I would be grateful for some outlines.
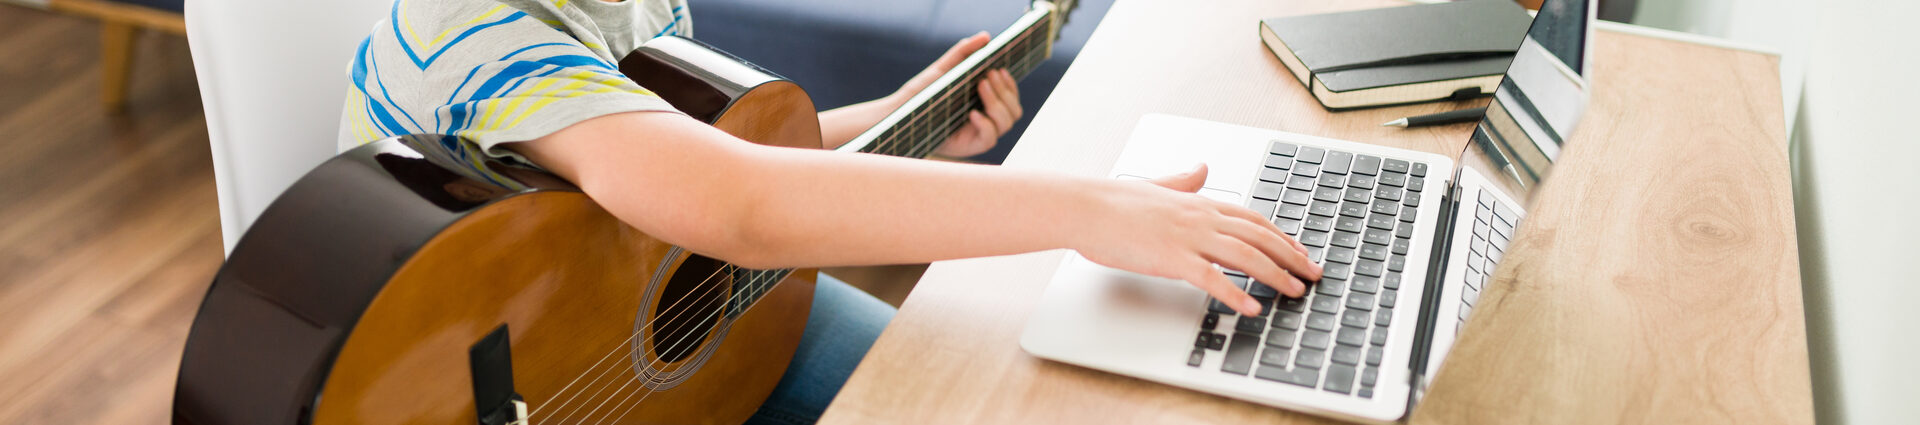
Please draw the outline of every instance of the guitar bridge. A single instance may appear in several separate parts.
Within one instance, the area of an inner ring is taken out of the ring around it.
[[[469,356],[477,418],[480,425],[525,425],[529,423],[527,406],[523,398],[514,390],[510,348],[510,340],[507,326],[502,324],[470,347]]]

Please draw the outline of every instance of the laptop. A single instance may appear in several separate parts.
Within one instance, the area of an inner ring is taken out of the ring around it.
[[[1060,265],[1021,337],[1021,347],[1037,357],[1272,406],[1341,419],[1378,423],[1400,420],[1418,400],[1442,363],[1524,218],[1532,190],[1546,176],[1552,161],[1515,155],[1515,148],[1548,143],[1555,153],[1584,110],[1587,70],[1586,39],[1593,21],[1593,0],[1546,0],[1493,103],[1461,153],[1450,156],[1167,115],[1146,115],[1139,120],[1109,177],[1142,180],[1184,171],[1200,161],[1212,169],[1201,195],[1253,208],[1308,247],[1312,260],[1324,265],[1325,278],[1310,284],[1307,297],[1288,298],[1234,270],[1224,272],[1266,305],[1261,316],[1243,317],[1187,283],[1111,269],[1072,254]]]

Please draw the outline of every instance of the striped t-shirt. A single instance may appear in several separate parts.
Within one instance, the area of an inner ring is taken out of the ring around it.
[[[350,68],[350,87],[343,113],[338,146],[340,152],[391,136],[410,134],[443,134],[471,142],[492,156],[511,156],[499,145],[540,138],[586,119],[619,112],[675,110],[662,99],[623,76],[615,65],[638,45],[659,35],[691,35],[691,23],[683,0],[396,0],[389,14],[360,45]]]

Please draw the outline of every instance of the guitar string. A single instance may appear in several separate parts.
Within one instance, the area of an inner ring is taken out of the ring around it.
[[[960,127],[963,118],[968,116],[964,114],[955,114],[935,127],[935,131],[929,134],[926,138],[917,141],[902,155],[910,157],[923,157],[927,155],[956,130]],[[1036,49],[1031,49],[1019,55],[1023,56],[1008,63],[1008,70],[1024,70],[1023,68],[1031,65],[1030,59],[1038,57]],[[1017,47],[1031,47],[1030,39],[1023,36]],[[967,95],[960,96],[971,96],[971,90]],[[971,104],[971,100],[965,103]]]
[[[959,92],[956,88],[963,87],[972,84],[955,84],[942,88],[933,100],[925,104],[925,109],[914,112],[908,123],[908,127],[924,118],[930,118],[932,110],[945,107],[954,95]],[[915,144],[924,143],[924,139],[918,140],[904,140],[900,137],[895,137],[881,142],[878,147],[869,152],[879,152],[891,150],[899,145],[911,143]],[[1025,42],[1033,32],[1029,31],[1024,31],[1015,37],[1006,47],[1016,47],[1029,46]],[[985,63],[991,63],[996,62],[1008,55],[1013,54],[1011,48],[1004,48],[990,54]],[[978,67],[967,72],[962,80],[972,83],[977,83],[978,74],[984,67]],[[910,146],[908,150],[911,151],[918,146]],[[907,134],[912,134],[910,129]]]
[[[635,338],[641,333],[629,331],[630,337],[618,344],[591,367],[582,372],[560,390],[555,393],[549,400],[556,399],[563,395],[567,395],[566,391],[588,374],[599,369],[599,365],[603,363],[614,355],[620,352],[620,348],[627,346]],[[722,272],[727,270],[725,266],[716,270],[708,276],[702,279],[703,291],[698,297],[687,297],[677,301],[667,308],[671,310],[679,307],[680,302],[705,296],[720,285],[705,285]],[[596,376],[594,380],[589,382],[580,392],[583,392],[595,382],[605,375],[605,370],[601,374]],[[564,401],[556,407],[563,407],[581,394],[576,392],[573,396]],[[549,405],[543,403],[530,411],[529,417]]]
[[[1018,70],[1024,73],[1026,71],[1025,67],[1030,66],[1033,59],[1038,58],[1037,50],[1030,50],[1024,53],[1018,54],[1008,53],[1012,50],[1003,50],[996,53],[987,60],[987,62],[998,62],[1008,56],[1015,56],[1019,58],[1012,60],[1007,68]],[[564,391],[593,370],[598,368],[597,366],[617,353],[622,349],[629,348],[630,342],[640,334],[640,332],[631,332],[634,334],[617,346],[587,371],[578,376],[565,387],[563,387],[561,394],[564,394]],[[908,155],[916,157],[923,156],[932,148],[932,144],[926,143],[918,143],[917,145],[909,149],[909,152],[917,152]],[[1019,40],[1014,47],[1022,47],[1029,48],[1032,46],[1027,41],[1033,33],[1031,30],[1023,33],[1016,37]],[[966,85],[952,85],[940,97],[944,100],[951,100],[952,96],[962,93],[969,93],[953,89],[959,87],[963,87]],[[958,119],[950,119],[945,123],[934,128],[941,130],[941,133],[947,133],[951,131],[957,123]],[[977,82],[982,68],[976,68],[974,71],[970,71],[966,79],[970,82]],[[679,319],[677,314],[675,318],[665,319],[669,321],[668,325],[683,328],[691,323],[698,323],[700,322],[677,323],[672,322]],[[676,341],[669,350],[676,349],[682,343],[689,339],[695,335],[690,334],[682,337],[680,341]],[[722,272],[726,271],[730,268],[738,270],[737,266],[727,265],[708,277],[708,280]],[[741,309],[742,312],[749,310],[752,306],[757,305],[759,300],[755,300],[753,303],[746,307]],[[721,310],[716,310],[705,318],[701,319],[701,323],[717,314]],[[599,378],[598,375],[595,380],[590,382],[587,387],[583,387],[581,391],[582,393],[594,383],[598,382]],[[748,286],[764,283],[763,281],[748,282]],[[593,411],[598,411],[598,406],[588,413],[587,417],[591,417]],[[756,280],[771,280],[770,276],[760,278],[756,278]],[[709,285],[709,289],[717,288],[723,285]],[[569,398],[567,402],[563,402],[561,406],[562,408],[574,398]],[[636,374],[635,378],[628,383],[636,382],[640,377]],[[589,400],[598,396],[599,392],[596,392],[594,396],[590,396]],[[893,147],[893,144],[888,144],[882,147],[887,148]],[[925,115],[915,117],[916,121]],[[682,302],[692,297],[681,299]],[[616,390],[616,395],[622,390]],[[566,417],[571,419],[571,413]],[[959,115],[959,117],[966,117],[966,115]],[[601,376],[605,376],[605,372],[602,372]],[[649,397],[652,390],[648,390]],[[732,301],[731,296],[727,301]],[[578,397],[578,392],[573,396]],[[642,396],[642,401],[647,397]],[[628,385],[623,385],[623,389]],[[635,402],[636,407],[639,402]],[[629,412],[632,407],[628,407]],[[612,411],[607,412],[611,415]],[[620,416],[623,418],[625,413]],[[651,321],[648,325],[652,325]]]
[[[650,389],[639,399],[628,405],[624,400],[620,404],[626,406],[619,417],[613,419],[616,424],[619,418],[623,418],[635,408],[641,405],[645,400],[658,390],[654,389]],[[766,299],[764,297],[756,300],[739,310],[743,312],[750,311],[760,303]],[[774,279],[774,284],[779,280],[784,280],[784,276],[779,279]],[[611,417],[611,408],[608,413]],[[597,420],[595,423],[600,424]]]
[[[717,309],[700,321],[681,322],[680,319],[689,309],[676,313],[674,317],[670,318],[663,318],[652,321],[642,327],[650,329],[653,323],[664,323],[666,326],[671,327],[670,332],[676,332],[692,324],[701,322],[710,319],[724,309]],[[633,382],[641,377],[640,372],[633,368],[634,364],[625,362],[616,362],[609,371],[616,370],[620,370],[633,373],[635,378],[630,378],[625,384],[608,396],[607,400],[603,400],[595,405],[602,405],[613,398],[619,396],[624,389]],[[615,374],[615,379],[611,381],[604,387],[590,395],[581,405],[575,406],[564,415],[561,419],[571,419],[574,414],[579,413],[579,409],[584,408],[587,402],[591,402],[596,399],[609,388],[611,388],[614,382],[619,382],[619,374]],[[671,343],[664,349],[658,351],[665,352],[679,349],[680,344],[691,339],[695,335],[690,333]],[[741,269],[730,264],[723,267],[717,273],[722,271],[730,273],[732,271]],[[624,349],[632,349],[629,343],[623,343],[614,349],[616,353]],[[650,369],[656,366],[657,362],[650,361],[645,365]],[[755,280],[747,283],[748,286],[754,285],[758,283],[759,278],[754,278]],[[724,285],[708,285],[709,288],[717,288]],[[635,336],[629,338],[629,342],[641,332],[634,332]],[[731,302],[733,298],[730,295],[726,302]],[[590,416],[594,410],[588,410],[588,416]],[[594,382],[598,383],[598,377]],[[582,392],[587,390],[583,387]],[[656,343],[656,347],[661,346]],[[602,372],[603,377],[606,372]]]
[[[759,271],[765,274],[751,278],[748,282],[743,285],[750,289],[738,293],[755,293],[765,289],[791,275],[790,270],[778,270],[774,271]],[[643,377],[636,372],[634,377],[630,379],[605,400],[599,404],[603,405],[622,393],[629,386]],[[669,325],[679,324],[683,327],[687,323],[698,323],[708,321],[723,310],[714,310],[712,313],[696,322],[676,322],[680,318],[661,319],[671,322]],[[694,334],[687,334],[669,345],[664,351],[670,351],[678,349],[682,343],[693,341]],[[582,405],[575,408],[561,418],[570,420]],[[663,361],[650,361],[647,365],[649,369],[657,365],[668,363]],[[589,397],[588,401],[598,398],[600,392],[604,392],[606,388],[602,389]],[[594,411],[599,411],[597,407],[588,411],[587,416],[591,417]],[[741,313],[747,311],[751,306],[740,309]],[[736,298],[730,297],[726,300],[730,302]],[[632,399],[630,395],[622,399]],[[651,379],[651,374],[644,377]],[[737,266],[731,266],[738,270]],[[757,299],[753,305],[757,305]],[[624,344],[621,348],[626,348]]]
[[[649,388],[644,391],[639,391],[629,394],[615,405],[613,409],[609,409],[603,419],[610,419],[616,422],[622,419],[634,409],[643,404],[645,400],[659,389]],[[1039,55],[1030,52],[1011,62],[1013,68],[1024,72],[1034,61],[1038,60]],[[741,309],[742,312],[749,311],[761,301],[756,299],[753,303]],[[641,377],[637,376],[627,384],[622,386],[621,390],[616,390],[616,394],[623,390]],[[593,418],[593,412],[597,412],[601,408],[597,407],[587,414],[586,419]],[[640,398],[629,403],[628,399],[632,399],[633,395],[640,395]],[[612,416],[616,408],[621,412],[619,416]],[[949,120],[945,127],[951,127],[955,121]],[[596,425],[604,421],[595,421]],[[572,419],[571,414],[565,419]],[[623,410],[620,406],[626,406]],[[920,148],[927,146],[923,144]]]
[[[595,412],[597,412],[609,402],[612,402],[614,397],[619,396],[635,383],[639,382],[643,379],[652,379],[653,373],[643,377],[636,371],[633,377],[629,379],[604,400],[588,411],[583,419],[593,417]],[[682,344],[693,340],[694,334],[689,334],[683,336],[678,340],[673,343],[665,350],[660,350],[663,352],[668,352],[679,349]],[[760,276],[752,278],[747,285],[751,286],[763,284],[769,281],[776,280],[776,277],[783,280],[785,276],[769,276]],[[656,357],[656,360],[647,362],[647,369],[653,369],[656,365],[669,364],[662,358]],[[705,317],[698,322],[704,322],[725,310],[723,309],[716,309]],[[633,395],[638,394],[638,392],[626,393],[626,396],[621,397],[621,404],[624,404],[626,400],[631,400]],[[573,415],[570,413],[562,419],[572,419]],[[648,395],[655,390],[650,388],[647,391]],[[743,308],[739,311],[744,312],[748,309]],[[620,404],[616,404],[614,408],[618,408]],[[777,275],[781,273],[772,273],[772,275]],[[754,302],[757,304],[758,300]]]

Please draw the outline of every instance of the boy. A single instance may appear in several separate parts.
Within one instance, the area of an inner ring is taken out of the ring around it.
[[[1193,195],[1206,179],[1206,168],[1149,182],[1122,182],[870,155],[761,146],[746,142],[685,116],[646,89],[621,76],[614,64],[645,40],[664,35],[692,35],[686,0],[400,0],[362,45],[351,69],[352,82],[342,121],[341,150],[400,134],[431,133],[460,136],[494,155],[532,162],[574,183],[615,216],[649,235],[742,267],[769,268],[908,263],[1069,248],[1100,264],[1190,282],[1243,313],[1258,314],[1259,304],[1227,280],[1213,265],[1242,270],[1292,297],[1304,294],[1303,280],[1317,280],[1321,269],[1306,259],[1305,249],[1253,212]],[[893,313],[873,297],[821,275],[809,321],[791,367],[751,423],[810,423],[816,420]],[[849,141],[988,41],[984,32],[961,41],[892,96],[819,113],[823,138],[830,148]],[[1004,71],[994,71],[976,87],[985,105],[936,152],[957,158],[983,152],[1022,115],[1014,82]]]

